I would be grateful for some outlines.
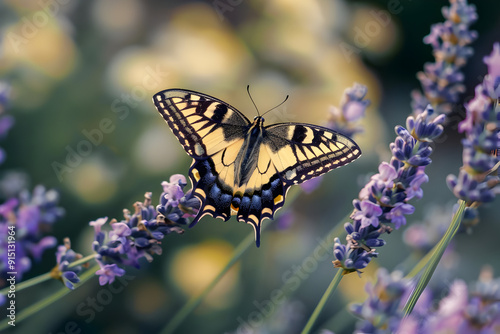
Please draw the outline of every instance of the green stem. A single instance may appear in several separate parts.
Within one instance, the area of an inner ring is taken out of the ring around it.
[[[20,322],[50,305],[60,299],[64,296],[72,291],[65,286],[55,293],[24,309],[16,315],[16,325]],[[95,273],[99,268],[99,266],[95,265],[80,276],[80,282],[75,286],[78,287],[91,278],[94,277]],[[8,318],[0,322],[0,331],[10,326],[8,323],[11,320]]]
[[[227,272],[239,259],[243,254],[254,242],[254,234],[253,232],[245,238],[237,247],[233,253],[232,257],[226,265],[204,290],[197,296],[192,297],[175,315],[172,319],[167,325],[161,332],[163,334],[172,334],[185,319],[201,302],[216,285],[220,280]],[[268,225],[264,225],[261,230],[263,230]]]
[[[434,255],[440,244],[438,243],[423,257],[418,262],[406,276],[406,278],[412,278],[416,276],[420,272],[421,272],[424,268],[429,262],[433,255]]]
[[[70,268],[86,263],[95,258],[97,254],[93,253],[95,254],[92,254],[80,259],[73,262],[68,265],[68,268]]]
[[[325,305],[327,301],[333,293],[342,279],[343,275],[342,276],[343,269],[339,268],[336,274],[319,302],[316,307],[308,321],[301,334],[309,334],[314,324]]]
[[[51,273],[49,272],[44,274],[37,276],[25,281],[18,284],[16,284],[16,292],[18,292],[26,288],[30,287],[48,280],[52,278],[50,275]],[[0,289],[0,294],[2,295],[6,295],[11,287],[7,287],[1,290]]]
[[[47,273],[40,275],[19,283],[20,284],[16,284],[16,293],[22,290],[41,283],[48,280],[52,279],[51,272],[47,272]],[[96,254],[91,254],[91,255],[73,262],[67,267],[69,268],[74,267],[78,265],[86,263],[95,258]],[[10,288],[6,287],[0,291],[0,295],[6,295]]]
[[[405,318],[411,313],[415,305],[431,278],[439,262],[447,247],[459,229],[463,216],[466,205],[465,201],[459,200],[459,207],[457,211],[454,215],[451,223],[442,239],[431,253],[432,255],[428,258],[428,262],[426,265],[423,273],[418,282],[416,287],[405,306],[404,311]]]

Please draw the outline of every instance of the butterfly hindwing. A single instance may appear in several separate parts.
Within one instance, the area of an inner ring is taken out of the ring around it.
[[[256,244],[260,246],[260,233],[262,220],[269,218],[273,218],[276,211],[284,205],[284,199],[289,186],[283,182],[277,173],[272,174],[266,183],[257,182],[252,185],[246,185],[241,188],[231,187],[227,185],[218,170],[212,158],[201,160],[194,160],[189,172],[189,176],[193,185],[194,195],[201,200],[201,204],[199,212],[192,222],[190,226],[196,224],[203,216],[207,215],[227,221],[232,215],[236,215],[238,221],[245,222],[252,225],[254,229]],[[261,174],[257,171],[254,171],[254,175]]]
[[[267,126],[263,142],[268,151],[274,165],[284,181],[290,184],[299,184],[310,179],[321,175],[331,170],[347,164],[358,158],[361,154],[361,151],[357,144],[350,139],[325,127],[301,123],[283,123]]]
[[[204,94],[186,90],[176,89],[170,89],[155,94],[153,98],[155,105],[187,153],[194,158],[202,158],[210,156],[240,139],[245,135],[245,128],[251,123],[246,117],[230,105],[220,100]]]

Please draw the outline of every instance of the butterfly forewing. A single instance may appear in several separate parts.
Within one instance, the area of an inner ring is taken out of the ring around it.
[[[177,89],[173,89],[160,92],[154,95],[153,99],[157,108],[187,153],[194,158],[206,157],[214,154],[244,137],[246,128],[251,123],[246,117],[234,108],[222,101],[201,93]]]
[[[269,126],[265,128],[266,132],[263,143],[268,151],[272,161],[284,181],[293,184],[299,184],[310,179],[321,175],[331,170],[347,164],[355,160],[361,155],[361,151],[357,144],[348,138],[327,128],[308,124],[298,123],[283,123]]]

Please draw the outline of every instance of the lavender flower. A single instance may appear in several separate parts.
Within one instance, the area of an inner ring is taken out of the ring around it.
[[[70,268],[69,265],[73,262],[77,260],[82,258],[82,255],[74,252],[71,248],[71,244],[69,238],[64,238],[64,244],[59,246],[56,255],[57,265],[52,269],[51,273],[51,277],[55,279],[59,280],[65,284],[69,289],[73,290],[76,283],[80,282],[78,275],[82,270],[82,266],[75,266]]]
[[[89,223],[94,227],[95,234],[93,248],[97,254],[96,258],[101,268],[95,273],[100,277],[99,281],[101,285],[113,282],[116,276],[122,276],[126,272],[117,265],[129,265],[139,268],[139,259],[144,258],[151,262],[153,260],[152,255],[163,253],[160,246],[162,239],[168,234],[185,232],[179,227],[188,223],[188,218],[195,216],[199,207],[199,200],[192,196],[190,191],[184,194],[183,189],[186,184],[186,178],[181,175],[175,175],[170,178],[170,182],[162,182],[164,191],[160,197],[160,203],[155,209],[151,204],[151,193],[146,193],[144,203],[138,202],[134,203],[135,211],[132,215],[128,210],[124,210],[124,220],[119,222],[113,219],[110,223],[112,230],[106,233],[102,228],[108,218],[100,218]]]
[[[345,228],[348,234],[346,238],[347,245],[342,245],[337,238],[334,247],[334,254],[337,260],[333,262],[335,267],[343,268],[345,273],[357,271],[366,267],[372,258],[378,255],[371,247],[381,247],[386,243],[379,238],[381,234],[392,232],[391,224],[397,229],[406,223],[406,216],[414,213],[414,207],[406,202],[414,198],[421,198],[423,194],[420,186],[429,179],[425,174],[425,167],[431,163],[430,155],[432,151],[430,144],[443,132],[444,115],[434,116],[432,107],[428,106],[426,110],[415,117],[411,116],[407,119],[408,130],[401,126],[397,126],[395,130],[398,135],[395,141],[390,146],[393,156],[390,163],[382,162],[379,167],[379,173],[371,177],[371,179],[359,193],[359,198],[353,201],[354,210],[351,216],[353,223],[346,223]]]
[[[11,90],[10,86],[4,83],[5,82],[0,82],[0,139],[5,138],[9,130],[14,124],[14,118],[10,115],[3,115],[6,109],[9,101],[10,90]],[[0,147],[0,164],[5,161],[5,154],[4,150]]]
[[[409,293],[411,288],[410,281],[403,278],[401,272],[394,272],[390,274],[382,267],[377,273],[377,282],[373,285],[369,283],[364,287],[369,296],[367,300],[362,304],[353,304],[350,308],[353,314],[362,319],[357,325],[355,333],[396,333],[401,321],[403,317],[403,297]]]
[[[448,295],[440,301],[438,308],[427,313],[426,317],[420,319],[419,324],[416,331],[409,333],[436,333],[440,332],[467,333],[496,333],[500,325],[500,279],[493,279],[490,269],[486,269],[481,272],[479,281],[472,285],[470,289],[467,287],[466,283],[460,280],[456,280],[450,287]]]
[[[19,279],[21,278],[23,273],[28,271],[31,267],[31,257],[38,261],[45,250],[55,246],[57,241],[53,236],[44,236],[44,232],[48,230],[52,224],[64,214],[64,210],[57,206],[59,199],[58,193],[54,190],[48,190],[47,192],[43,186],[37,186],[30,195],[27,191],[23,191],[18,198],[12,198],[8,200],[0,206],[0,235],[2,236],[0,240],[0,271],[3,278],[8,271],[16,271]],[[7,266],[7,234],[9,226],[15,226],[16,240],[15,244],[16,254],[16,266],[15,270],[10,270]]]
[[[115,264],[105,265],[101,265],[101,269],[97,270],[95,274],[99,276],[99,281],[100,285],[110,284],[114,282],[116,276],[120,277],[124,275],[126,271],[120,268]]]
[[[442,12],[446,22],[436,24],[431,27],[431,33],[424,38],[424,43],[431,45],[436,62],[424,64],[424,72],[419,72],[417,76],[423,88],[424,96],[418,91],[412,91],[412,107],[416,115],[422,112],[429,103],[435,108],[437,113],[449,113],[452,109],[452,104],[458,102],[459,94],[465,91],[463,83],[464,77],[460,69],[465,65],[467,60],[473,53],[472,48],[468,46],[477,38],[477,32],[468,29],[477,19],[475,5],[468,5],[467,0],[450,0],[451,7],[443,7]]]
[[[330,109],[329,117],[327,127],[344,135],[350,137],[363,131],[363,129],[357,125],[358,121],[364,117],[366,108],[370,105],[370,100],[365,99],[367,92],[367,87],[356,82],[352,87],[345,89],[344,93],[341,100],[340,108],[333,106]]]
[[[359,121],[364,118],[366,109],[370,104],[370,100],[365,99],[367,92],[367,87],[356,82],[352,87],[345,89],[340,103],[340,107],[330,106],[329,115],[326,127],[331,129],[348,137],[351,137],[358,133],[362,132],[363,128],[358,125]],[[323,177],[317,177],[305,182],[300,185],[303,190],[307,193],[313,192],[321,183]]]
[[[459,124],[459,131],[465,132],[466,137],[462,140],[463,148],[463,166],[460,170],[458,177],[454,175],[448,175],[447,180],[448,186],[456,197],[463,200],[467,203],[466,216],[468,222],[477,223],[477,206],[481,203],[491,202],[500,191],[500,179],[494,175],[489,175],[492,169],[497,168],[500,158],[497,154],[491,154],[500,147],[500,108],[497,103],[500,98],[500,43],[495,43],[493,53],[484,59],[489,71],[481,84],[475,88],[475,98],[465,105],[467,114],[465,120]]]
[[[479,281],[472,285],[470,290],[462,280],[455,280],[451,285],[447,296],[440,300],[438,304],[432,300],[432,293],[426,289],[411,314],[403,320],[403,310],[404,304],[413,288],[413,284],[407,279],[402,278],[401,272],[394,272],[389,275],[386,270],[382,268],[377,273],[377,282],[373,285],[369,283],[365,288],[369,295],[368,299],[362,304],[355,304],[351,306],[351,311],[362,320],[357,323],[355,333],[401,333],[414,334],[437,333],[495,333],[500,325],[500,278],[493,279],[491,269],[487,268],[482,270]]]

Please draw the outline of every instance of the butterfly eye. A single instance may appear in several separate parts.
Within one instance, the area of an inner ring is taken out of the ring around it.
[[[264,122],[264,118],[261,116],[255,116],[254,119],[254,124],[257,120],[259,124],[262,125]]]

